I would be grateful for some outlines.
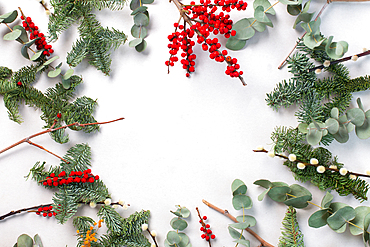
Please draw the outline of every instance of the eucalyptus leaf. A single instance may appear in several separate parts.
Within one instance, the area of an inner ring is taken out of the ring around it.
[[[5,40],[12,41],[10,40],[15,40],[21,36],[22,35],[22,31],[18,29],[16,29],[4,35],[3,38]]]
[[[331,194],[329,193],[331,192],[326,192],[326,193],[321,202],[321,206],[324,210],[325,209],[329,208],[331,203],[333,199],[333,195]]]
[[[178,247],[186,247],[189,243],[189,238],[185,233],[179,232],[181,233],[178,233],[181,238],[181,240],[178,244]]]
[[[182,240],[180,236],[177,232],[173,231],[169,231],[167,234],[167,237],[166,238],[168,242],[170,245],[177,244]]]
[[[37,233],[34,237],[34,246],[32,247],[43,247],[43,245],[40,237]]]
[[[365,139],[370,138],[370,110],[369,110],[365,112],[365,115],[366,119],[363,125],[361,126],[356,126],[355,131],[356,135],[361,139]]]
[[[356,126],[362,126],[364,124],[365,120],[365,115],[364,111],[358,108],[351,108],[353,109],[349,109],[346,113],[348,120]]]
[[[308,48],[313,49],[320,46],[324,41],[325,39],[322,35],[318,33],[316,34],[310,34],[306,33],[308,34],[304,35],[303,40],[304,43]]]
[[[180,218],[179,218],[176,217],[171,220],[170,225],[171,225],[173,229],[181,231],[183,231],[188,225],[186,221]]]
[[[64,89],[69,89],[71,85],[71,83],[70,79],[66,79],[62,78],[62,85]]]
[[[255,225],[256,225],[256,220],[253,216],[247,215],[241,215],[243,216],[238,216],[236,217],[237,221],[241,223],[244,222],[249,224],[249,227],[251,227]]]
[[[337,230],[339,229],[345,224],[349,221],[354,219],[356,215],[356,214],[355,210],[351,207],[350,206],[346,206],[342,208],[341,208],[333,214],[331,215],[327,218],[327,222],[330,228],[334,229],[332,230]]]
[[[147,35],[147,29],[143,26],[133,25],[131,29],[131,33],[133,37],[138,38],[145,38]]]
[[[332,136],[340,143],[344,143],[348,141],[349,140],[349,136],[346,126],[343,125],[345,124],[340,124],[339,127],[339,129],[337,133]]]
[[[363,239],[365,246],[367,242],[369,242],[370,237],[368,229],[370,224],[370,214],[369,214],[365,216],[364,220],[364,224]]]
[[[271,27],[273,27],[273,25],[270,19],[269,19],[264,11],[265,10],[263,6],[259,6],[255,9],[254,14],[254,18],[258,21],[263,23]]]
[[[26,58],[26,59],[30,59],[28,52],[28,49],[24,44],[21,48],[21,52],[22,56]]]
[[[143,39],[141,38],[137,38],[129,42],[129,46],[132,47],[134,47],[142,43]]]
[[[284,202],[287,198],[287,193],[291,192],[291,191],[290,187],[286,186],[278,186],[280,187],[275,187],[271,188],[269,192],[268,191],[268,196],[273,200],[279,202]]]
[[[149,20],[148,16],[143,13],[139,13],[135,15],[134,20],[135,25],[142,26],[147,26],[149,24]]]
[[[264,179],[261,179],[256,181],[252,184],[258,185],[262,187],[267,189],[271,187],[272,187],[273,184],[268,180]]]
[[[154,0],[141,0],[142,4],[150,4],[154,2]]]
[[[364,107],[363,109],[363,105],[360,98],[357,98],[356,101],[359,108],[365,112]]]
[[[130,9],[133,10],[134,10],[140,7],[141,6],[140,1],[141,0],[131,0],[130,5]]]
[[[43,51],[44,50],[41,50],[37,52],[31,57],[31,61],[35,61],[36,60],[42,55]]]
[[[258,201],[262,201],[266,194],[269,192],[270,188],[265,190],[258,196]]]
[[[231,227],[241,230],[245,229],[249,227],[249,223],[243,222],[241,223],[236,223],[230,224]]]
[[[280,0],[278,1],[286,5],[298,5],[302,4],[302,0]]]
[[[11,23],[18,17],[18,13],[17,10],[14,10],[14,11],[4,14],[0,16],[0,23]]]
[[[305,23],[309,23],[312,19],[314,15],[314,11],[313,13],[301,13],[298,17],[299,20]]]
[[[321,141],[323,134],[323,132],[322,131],[317,129],[314,123],[310,123],[308,129],[309,129],[307,134],[306,137],[306,141],[311,145],[316,145]]]
[[[241,194],[245,194],[247,191],[247,187],[244,182],[239,179],[235,179],[232,183],[231,187],[233,195],[233,196]]]
[[[50,64],[54,61],[60,58],[58,57],[60,56],[55,56],[51,58],[46,61],[43,65],[45,65],[45,66]]]
[[[247,247],[250,247],[250,241],[245,239],[238,239],[233,241],[239,244],[243,245]]]
[[[48,73],[48,77],[52,78],[56,77],[62,72],[61,69],[62,68],[57,68],[57,69],[49,71]]]
[[[29,41],[27,33],[25,29],[23,29],[25,28],[19,25],[17,25],[13,27],[13,30],[20,30],[22,32],[20,37],[16,40],[19,42],[23,44]]]
[[[296,208],[304,208],[308,206],[308,201],[310,201],[312,200],[312,196],[306,195],[302,196],[301,196],[294,198],[295,197],[286,200],[286,201],[283,202],[288,206],[292,206]]]
[[[321,209],[323,210],[319,210],[314,213],[309,217],[308,222],[309,226],[315,228],[319,228],[326,225],[327,223],[327,221],[326,221],[329,216],[328,209]]]
[[[239,39],[244,40],[249,39],[254,36],[255,32],[254,28],[252,27],[252,23],[246,18],[245,18],[238,21],[233,25],[232,29],[236,31],[236,35],[234,37],[235,39]]]
[[[174,244],[170,245],[170,244],[167,239],[165,239],[164,244],[165,247],[176,247],[176,245]]]
[[[142,13],[146,11],[147,11],[147,7],[145,6],[141,6],[137,8],[130,14],[133,15],[134,15],[138,13]]]
[[[306,13],[309,9],[311,1],[312,0],[308,0],[310,1],[307,1],[304,5],[302,12],[302,13]]]
[[[359,235],[363,233],[365,217],[370,214],[370,207],[366,206],[360,206],[356,208],[355,209],[356,217],[352,220],[351,221],[352,224],[349,224],[349,228],[352,235]]]
[[[137,52],[141,52],[145,50],[147,46],[147,42],[143,39],[141,43],[135,46],[135,48]]]
[[[74,71],[74,70],[70,68],[70,70],[69,68],[63,76],[63,79],[67,80],[68,79],[73,75]]]
[[[300,14],[302,9],[302,5],[300,4],[298,5],[287,5],[287,11],[290,15],[295,16],[299,15]]]
[[[337,42],[332,42],[333,38],[333,36],[330,36],[326,45],[325,48],[326,53],[333,59],[338,59],[342,57],[348,50],[348,43],[343,41]]]
[[[339,109],[335,107],[333,109],[332,107],[331,113],[331,117],[337,119],[339,118]]]
[[[29,236],[25,234],[23,234],[19,236],[17,240],[17,247],[33,247],[33,239]]]
[[[228,229],[230,236],[234,239],[245,239],[243,235],[239,232],[233,228],[229,226],[228,225]]]
[[[253,6],[254,10],[259,6],[262,6],[263,7],[266,14],[268,14],[275,15],[276,13],[272,6],[271,8],[271,3],[267,0],[256,0],[253,2]]]
[[[320,30],[319,29],[321,24],[321,20],[319,17],[318,19],[310,22],[304,23],[301,24],[301,27],[306,31],[308,35],[315,34],[319,34]]]
[[[265,31],[266,29],[266,24],[259,22],[254,18],[249,18],[247,19],[251,22],[249,23],[253,23],[252,26],[256,31],[261,32]]]
[[[245,195],[236,195],[232,198],[232,202],[234,209],[239,210],[243,208],[246,209],[248,209],[252,207],[252,201],[250,197]]]
[[[225,46],[227,46],[225,47],[231,50],[241,50],[246,45],[246,41],[248,40],[240,40],[231,36],[227,41]]]
[[[278,181],[276,182],[272,182],[272,187],[285,186],[289,187],[289,185],[287,183]]]
[[[326,127],[330,134],[336,134],[339,130],[339,123],[336,119],[332,118],[330,118],[325,121],[325,123]]]
[[[181,217],[186,218],[188,218],[190,215],[190,211],[189,209],[185,207],[181,207],[179,210],[179,214],[180,212]]]

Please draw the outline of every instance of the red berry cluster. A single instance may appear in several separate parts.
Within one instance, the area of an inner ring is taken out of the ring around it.
[[[47,206],[43,207],[39,207],[36,213],[37,215],[41,215],[45,217],[49,217],[56,216],[56,212],[52,211],[53,207],[51,206]]]
[[[91,174],[91,169],[88,169],[84,171],[72,171],[68,176],[65,171],[60,172],[59,175],[54,174],[56,173],[52,173],[44,180],[43,181],[43,185],[48,186],[54,186],[54,187],[65,184],[76,183],[88,183],[86,182],[93,183],[100,178],[98,177],[100,176]]]
[[[203,233],[201,236],[201,238],[206,239],[204,240],[210,241],[210,239],[214,239],[216,235],[212,234],[212,230],[210,230],[210,225],[205,223],[204,220],[207,220],[207,216],[203,216],[202,219],[201,218],[199,222],[203,225],[202,226],[200,229]]]
[[[37,50],[44,50],[43,53],[43,55],[48,56],[54,52],[51,45],[47,44],[45,37],[43,33],[39,32],[39,28],[33,23],[31,18],[30,17],[26,17],[22,15],[21,18],[23,20],[22,24],[26,31],[30,32],[30,39],[32,40],[37,39],[35,42]]]
[[[218,39],[209,37],[211,34],[215,35],[222,34],[226,39],[236,35],[236,30],[231,30],[233,22],[230,18],[230,16],[223,11],[229,12],[233,9],[241,10],[245,10],[247,6],[247,3],[241,0],[213,0],[213,4],[211,4],[211,0],[200,0],[200,5],[196,5],[195,2],[191,2],[190,5],[183,5],[182,7],[186,17],[184,17],[184,25],[174,24],[175,32],[168,36],[169,43],[168,45],[170,55],[170,59],[165,63],[168,67],[172,66],[180,59],[176,56],[181,48],[181,55],[182,59],[180,60],[183,67],[187,72],[185,76],[189,77],[191,73],[195,71],[194,65],[196,56],[193,52],[193,47],[196,43],[190,39],[196,36],[196,42],[201,45],[203,50],[210,53],[209,57],[218,62],[226,62],[228,65],[225,73],[232,77],[240,77],[243,73],[243,71],[238,71],[240,67],[235,58],[231,58],[227,56],[228,52],[225,50],[220,51],[221,45]],[[221,11],[216,13],[219,7],[221,7]],[[195,20],[195,24],[191,22]],[[187,23],[190,27],[186,27]]]

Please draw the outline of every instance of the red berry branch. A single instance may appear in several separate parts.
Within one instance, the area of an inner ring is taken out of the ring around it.
[[[17,142],[2,150],[0,150],[0,154],[23,143],[29,143],[29,144],[37,147],[55,156],[61,160],[67,163],[69,163],[68,161],[41,146],[30,141],[32,138],[48,133],[74,126],[79,127],[85,127],[91,125],[99,125],[106,124],[122,120],[125,118],[120,118],[118,119],[117,119],[105,122],[98,122],[81,124],[76,122],[74,123],[55,128],[54,127],[57,122],[57,120],[55,120],[53,125],[48,129],[35,134],[25,138]]]
[[[197,212],[200,219],[199,222],[202,226],[200,229],[203,233],[201,236],[201,238],[206,240],[209,244],[210,247],[211,247],[211,239],[215,239],[215,235],[213,234],[211,228],[210,230],[210,225],[205,223],[204,221],[207,220],[207,216],[203,216],[203,218],[200,214],[198,207],[196,207]]]
[[[181,63],[183,68],[187,71],[186,76],[189,77],[191,73],[195,72],[195,62],[196,56],[193,49],[196,43],[200,44],[203,50],[210,53],[209,57],[217,62],[225,62],[227,66],[225,73],[233,78],[239,78],[245,87],[246,84],[242,76],[244,72],[239,70],[241,66],[237,63],[237,59],[227,56],[227,50],[220,51],[221,45],[217,37],[211,38],[211,35],[223,35],[226,39],[236,35],[236,30],[231,30],[233,22],[230,18],[230,15],[224,12],[231,12],[231,9],[242,10],[246,10],[247,3],[242,0],[213,0],[213,5],[210,0],[200,0],[200,4],[196,5],[193,1],[189,5],[185,5],[177,0],[171,0],[177,7],[180,13],[180,18],[178,22],[174,23],[175,31],[167,37],[170,42],[168,45],[170,56],[169,60],[165,62],[168,69],[180,60],[177,55],[181,48]],[[183,19],[183,25],[178,23]],[[220,7],[221,11],[218,11]]]
[[[47,177],[43,180],[40,180],[39,183],[42,183],[44,186],[49,187],[56,187],[63,184],[67,185],[71,183],[87,183],[85,182],[93,183],[100,178],[98,177],[100,176],[96,175],[95,176],[91,173],[91,169],[86,169],[88,170],[80,171],[71,171],[70,174],[66,174],[66,172],[62,171],[57,175],[53,173],[52,173]]]

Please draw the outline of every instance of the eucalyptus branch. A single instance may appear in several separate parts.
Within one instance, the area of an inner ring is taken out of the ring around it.
[[[368,50],[361,53],[351,56],[350,56],[333,61],[327,61],[327,64],[325,64],[318,66],[309,69],[308,72],[310,72],[314,71],[318,69],[320,70],[331,65],[336,64],[350,60],[357,61],[358,58],[368,55],[370,55],[370,50]]]
[[[281,69],[286,63],[289,58],[296,48],[299,42],[298,40],[295,45],[291,51],[288,55],[279,66],[278,69]],[[317,15],[315,19],[316,22],[317,20],[321,15],[323,11],[328,5],[328,4],[333,1],[328,0],[327,1],[323,6],[320,11]],[[307,32],[305,31],[302,36],[301,36],[299,40],[302,40],[304,36],[305,36]]]
[[[2,150],[0,150],[0,154],[19,145],[23,143],[28,143],[35,146],[40,148],[50,153],[64,161],[64,162],[68,163],[70,163],[65,160],[52,152],[47,150],[41,146],[34,143],[29,140],[33,138],[44,134],[53,132],[59,130],[74,126],[77,127],[84,127],[92,125],[99,125],[106,124],[122,120],[125,118],[119,118],[117,119],[105,122],[98,122],[81,124],[76,122],[71,124],[66,125],[56,128],[54,128],[55,124],[56,124],[56,120],[55,120],[53,125],[48,129],[32,135],[21,140],[7,147]]]
[[[313,164],[305,162],[299,160],[295,160],[295,162],[304,164],[306,166],[311,166],[318,167],[322,165],[318,164]],[[370,175],[347,171],[348,174],[353,175],[357,177],[358,176],[366,177],[370,178]],[[325,167],[325,171],[326,170],[337,172],[339,172],[341,171],[337,168],[329,167]],[[289,160],[289,157],[282,154],[275,154],[273,155],[284,159]],[[253,152],[258,152],[269,153],[267,150],[263,149],[259,150],[253,150]]]
[[[37,212],[37,209],[43,207],[48,207],[54,205],[51,203],[47,203],[49,204],[43,204],[36,206],[34,206],[17,210],[13,210],[8,213],[1,216],[0,217],[0,221],[3,220],[8,217],[19,214],[25,212],[29,213],[36,212]],[[118,202],[113,202],[109,205],[113,205],[124,206]],[[105,202],[103,201],[101,202],[96,202],[96,204],[105,205]],[[90,203],[84,202],[77,202],[80,204],[88,204]],[[130,204],[127,204],[125,205],[130,206]]]
[[[202,202],[209,207],[226,216],[232,220],[233,221],[237,223],[238,222],[236,218],[229,213],[228,210],[223,210],[203,199]],[[248,232],[260,242],[262,246],[269,247],[275,247],[260,237],[259,235],[249,228],[244,229]]]

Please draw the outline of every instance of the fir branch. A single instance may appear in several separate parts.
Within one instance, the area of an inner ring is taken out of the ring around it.
[[[66,171],[66,173],[70,173],[72,171],[82,171],[87,169],[92,166],[91,165],[91,149],[89,145],[85,144],[76,144],[75,146],[70,148],[67,152],[67,154],[63,158],[67,161],[62,162],[60,166],[61,166],[62,170]]]
[[[110,232],[114,234],[118,234],[123,232],[124,228],[124,224],[122,221],[122,217],[110,206],[105,205],[101,207],[98,213],[98,216],[103,219],[107,226]]]
[[[223,210],[203,199],[202,202],[209,207],[226,216],[236,223],[238,223],[237,219],[228,212],[228,210]],[[274,246],[270,244],[260,237],[259,235],[249,228],[244,229],[251,234],[254,237],[261,243],[261,246],[270,247],[274,247]]]
[[[299,227],[296,214],[296,210],[291,206],[288,207],[288,208],[285,216],[282,223],[283,227],[281,232],[282,236],[279,239],[279,247],[304,247],[303,235],[300,230]]]
[[[76,199],[75,194],[71,187],[67,185],[62,188],[58,189],[60,191],[55,193],[53,199],[54,209],[57,213],[55,217],[58,221],[59,223],[64,224],[67,220],[71,218],[76,214],[78,207],[78,203]]]

